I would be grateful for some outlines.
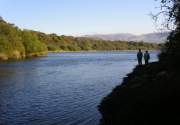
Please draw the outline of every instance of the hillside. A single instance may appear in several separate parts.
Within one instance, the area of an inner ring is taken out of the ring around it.
[[[162,33],[152,33],[140,35],[135,35],[126,33],[112,34],[102,34],[88,35],[84,36],[86,37],[98,39],[109,40],[113,41],[117,40],[130,41],[134,41],[139,42],[141,41],[153,43],[164,43],[166,40],[169,33],[170,32],[164,32]]]

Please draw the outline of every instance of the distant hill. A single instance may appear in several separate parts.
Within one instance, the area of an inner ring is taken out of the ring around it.
[[[135,35],[127,33],[113,34],[99,34],[89,35],[85,35],[85,37],[93,38],[98,39],[108,40],[115,41],[119,40],[126,41],[134,41],[138,42],[141,41],[155,43],[161,43],[165,42],[169,34],[169,32],[165,32],[161,33],[152,33],[139,35]]]

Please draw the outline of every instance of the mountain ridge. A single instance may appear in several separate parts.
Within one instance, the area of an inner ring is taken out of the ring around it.
[[[132,41],[139,42],[141,41],[153,43],[164,43],[166,41],[169,34],[169,32],[158,32],[156,33],[150,33],[138,35],[136,35],[129,33],[123,33],[107,34],[98,34],[88,35],[84,35],[84,37],[87,37],[97,39],[107,40],[114,41],[120,40],[127,41]]]

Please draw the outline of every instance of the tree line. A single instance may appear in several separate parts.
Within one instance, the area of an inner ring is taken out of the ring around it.
[[[83,37],[77,37],[67,36],[61,35],[61,36],[54,34],[47,34],[40,32],[29,30],[22,30],[20,29],[16,26],[14,24],[8,23],[1,18],[0,19],[0,58],[1,60],[14,59],[20,59],[28,57],[46,55],[48,51],[54,51],[52,52],[63,51],[88,51],[95,50],[99,51],[112,50],[135,50],[139,48],[144,49],[158,49],[162,46],[161,45],[153,43],[136,42],[118,41],[107,41],[99,39],[95,39]]]

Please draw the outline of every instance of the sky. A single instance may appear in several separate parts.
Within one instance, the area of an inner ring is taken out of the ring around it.
[[[16,25],[22,29],[29,29],[43,32],[48,33],[55,33],[59,35],[75,35],[73,36],[92,34],[102,34],[123,33],[142,34],[154,32],[157,32],[157,28],[155,26],[154,22],[149,14],[155,10],[159,3],[154,0],[0,0],[0,16],[5,20]]]

